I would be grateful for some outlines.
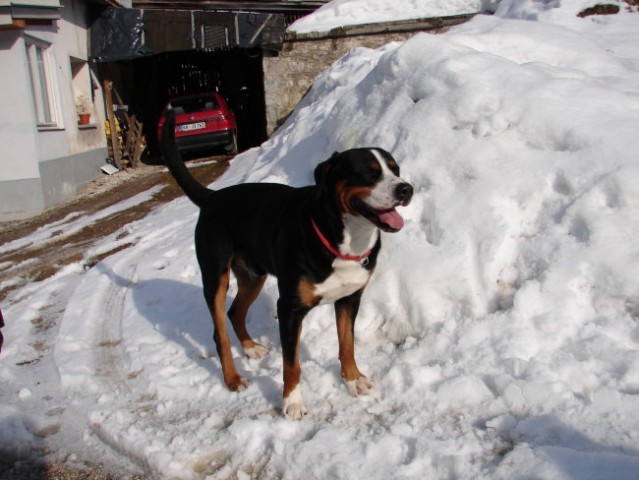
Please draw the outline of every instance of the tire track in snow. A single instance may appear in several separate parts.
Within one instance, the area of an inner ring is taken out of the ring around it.
[[[135,284],[130,281],[132,274],[123,278],[118,276],[107,291],[104,303],[104,313],[99,331],[99,336],[97,344],[99,348],[95,349],[95,370],[111,387],[120,397],[131,397],[132,391],[124,377],[122,361],[125,354],[122,344],[122,317],[127,289]],[[136,268],[131,266],[130,270],[134,273]]]
[[[127,414],[139,411],[134,391],[129,382],[132,377],[126,372],[125,363],[127,356],[124,348],[122,322],[125,302],[128,291],[135,286],[136,264],[132,260],[135,255],[129,251],[110,268],[105,263],[99,264],[95,267],[109,278],[110,282],[102,296],[103,314],[97,333],[96,346],[93,350],[93,363],[97,378],[103,385],[103,390],[110,392],[104,394],[109,397],[109,416],[120,413]],[[92,431],[101,442],[117,453],[124,456],[145,470],[146,475],[152,476],[152,470],[146,458],[138,453],[133,445],[129,445],[118,429],[110,430],[105,412],[94,412],[90,417],[90,426]],[[141,418],[138,414],[134,420],[135,429],[140,427]],[[121,265],[125,265],[125,274],[116,273]]]

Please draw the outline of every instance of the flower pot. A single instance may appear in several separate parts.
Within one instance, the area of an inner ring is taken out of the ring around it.
[[[88,125],[90,122],[90,118],[91,114],[89,113],[84,113],[82,114],[78,114],[78,124],[81,125]]]

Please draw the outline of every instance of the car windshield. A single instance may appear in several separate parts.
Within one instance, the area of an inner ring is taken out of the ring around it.
[[[214,97],[210,96],[205,96],[201,97],[195,97],[171,100],[170,104],[176,114],[188,114],[216,109],[218,106]]]

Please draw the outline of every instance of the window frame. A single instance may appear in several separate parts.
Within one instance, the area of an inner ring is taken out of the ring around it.
[[[36,124],[39,129],[58,128],[60,123],[60,119],[56,93],[56,85],[55,81],[53,56],[51,50],[53,44],[30,36],[25,35],[24,38],[28,74]]]

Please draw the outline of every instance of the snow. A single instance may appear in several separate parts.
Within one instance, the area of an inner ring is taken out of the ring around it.
[[[477,13],[483,8],[488,10],[490,6],[486,0],[399,0],[395,1],[383,0],[333,0],[321,7],[311,14],[301,18],[288,27],[288,31],[300,34],[305,34],[315,32],[327,32],[338,27],[386,22],[390,20],[396,21],[448,16]]]
[[[379,265],[365,295],[356,326],[358,364],[377,386],[370,395],[352,398],[340,378],[332,306],[317,307],[305,320],[302,338],[302,390],[308,415],[298,423],[281,416],[281,359],[276,316],[277,285],[270,279],[249,314],[249,331],[271,351],[262,359],[245,358],[234,339],[234,354],[237,367],[252,383],[239,395],[224,389],[191,238],[198,210],[183,197],[127,227],[137,242],[85,271],[81,264],[70,265],[51,278],[16,290],[3,305],[6,342],[0,361],[0,453],[21,460],[48,447],[55,454],[90,452],[95,458],[108,459],[122,471],[140,469],[153,478],[315,478],[636,479],[639,468],[639,250],[639,48],[639,14],[622,2],[619,15],[579,18],[574,15],[594,1],[502,1],[494,16],[480,16],[441,35],[417,34],[406,42],[389,44],[377,50],[355,48],[318,77],[312,89],[278,133],[260,147],[239,155],[213,188],[249,181],[272,181],[301,186],[310,183],[314,166],[336,151],[358,146],[379,146],[392,152],[416,192],[412,204],[401,210],[406,226],[396,234],[384,234]],[[54,345],[39,363],[24,364],[36,356],[32,321],[58,312],[63,321],[50,334]],[[117,231],[92,249],[106,251],[117,241]]]

